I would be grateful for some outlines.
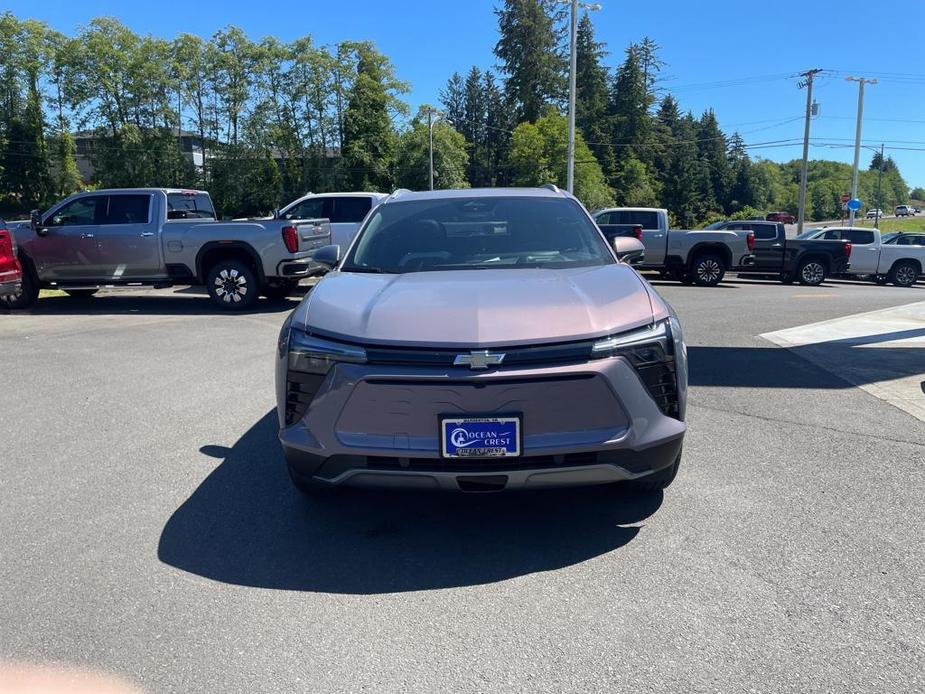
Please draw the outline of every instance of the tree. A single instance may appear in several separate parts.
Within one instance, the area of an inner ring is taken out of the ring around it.
[[[495,76],[487,70],[483,75],[483,81],[482,88],[485,119],[483,132],[484,136],[483,148],[485,184],[489,186],[502,185],[508,182],[501,164],[506,159],[510,138],[510,130],[512,126],[510,112],[506,105],[504,96],[496,81]]]
[[[445,120],[457,131],[461,131],[464,126],[465,119],[464,92],[464,85],[463,80],[458,72],[454,72],[448,81],[446,87],[440,91],[440,100],[443,110]]]
[[[732,187],[732,179],[727,158],[727,143],[725,135],[719,127],[714,111],[710,108],[701,116],[697,133],[697,144],[698,154],[706,175],[703,192],[704,198],[710,208],[722,212],[730,212],[730,191]]]
[[[398,88],[393,69],[387,58],[375,50],[371,44],[366,43],[357,45],[358,62],[356,79],[350,92],[347,107],[344,114],[344,134],[343,157],[347,180],[354,190],[387,190],[392,188],[393,180],[392,169],[397,147],[397,134],[393,125],[389,109],[393,94]]]
[[[534,186],[551,183],[565,187],[568,120],[557,112],[551,111],[534,123],[524,122],[517,126],[512,135],[508,162],[513,185]],[[590,209],[603,207],[613,202],[613,195],[606,183],[602,170],[579,132],[575,135],[575,195]]]
[[[913,199],[919,201],[925,200],[925,188],[921,187],[914,187],[910,192],[909,196]]]
[[[397,182],[399,186],[411,189],[424,190],[429,187],[429,145],[427,115],[428,105],[420,108],[409,129],[402,134],[399,142],[397,162]],[[440,120],[433,124],[434,168],[434,187],[438,189],[459,188],[469,187],[466,177],[466,167],[468,162],[467,145],[464,137],[447,122]]]
[[[556,26],[560,11],[554,0],[504,0],[502,7],[496,9],[500,36],[494,51],[506,76],[505,92],[509,103],[515,110],[518,121],[535,121],[543,114],[547,105],[561,102],[565,91],[565,60],[560,47],[560,33]]]
[[[602,45],[594,39],[593,25],[587,12],[580,19],[577,30],[576,55],[576,127],[581,131],[595,156],[601,164],[605,173],[612,174],[614,166],[614,158],[613,149],[603,144],[609,140],[611,132],[607,124],[608,94],[608,70],[602,63],[606,53]]]
[[[473,66],[467,75],[464,87],[464,119],[462,125],[459,129],[469,146],[469,163],[467,174],[469,182],[475,187],[490,185],[490,180],[486,164],[486,146],[485,107],[482,78],[482,74],[478,67]]]

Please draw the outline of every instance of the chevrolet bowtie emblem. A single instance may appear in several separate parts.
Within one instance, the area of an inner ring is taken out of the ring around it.
[[[475,370],[487,369],[489,365],[499,365],[504,361],[505,353],[492,353],[485,350],[478,350],[465,354],[460,354],[455,357],[454,361],[454,365],[459,366],[466,365]]]

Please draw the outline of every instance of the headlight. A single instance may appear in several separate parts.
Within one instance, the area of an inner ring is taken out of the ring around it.
[[[592,345],[591,358],[624,357],[630,361],[645,386],[663,414],[683,420],[686,406],[686,391],[687,377],[686,352],[679,323],[675,314],[670,311],[670,317],[647,326],[598,340]]]
[[[627,356],[636,367],[665,361],[671,351],[671,334],[668,319],[638,329],[604,338],[594,343],[592,347],[592,358],[600,358],[616,356]]]
[[[310,335],[299,329],[292,329],[289,334],[288,353],[288,366],[290,370],[306,373],[323,374],[328,373],[334,364],[343,362],[354,363],[366,363],[366,351],[361,347],[332,341]]]

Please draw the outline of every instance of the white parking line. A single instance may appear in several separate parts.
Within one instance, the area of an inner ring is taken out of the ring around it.
[[[761,337],[790,350],[822,368],[844,379],[871,394],[925,421],[925,301],[824,321],[764,334]]]

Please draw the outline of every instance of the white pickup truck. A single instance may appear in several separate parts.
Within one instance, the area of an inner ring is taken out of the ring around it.
[[[846,240],[852,243],[850,266],[846,274],[851,276],[860,275],[869,276],[880,284],[890,283],[902,287],[911,287],[923,273],[925,266],[925,246],[917,245],[911,241],[916,235],[889,234],[886,242],[878,229],[859,227],[831,227],[821,231],[812,238],[819,240]]]
[[[631,225],[641,228],[641,240],[645,248],[644,261],[635,267],[644,270],[659,270],[686,283],[691,283],[703,286],[714,286],[720,282],[728,268],[748,268],[754,264],[754,232],[742,230],[684,230],[670,229],[667,209],[623,207],[597,210],[592,216],[606,235],[608,225]]]

